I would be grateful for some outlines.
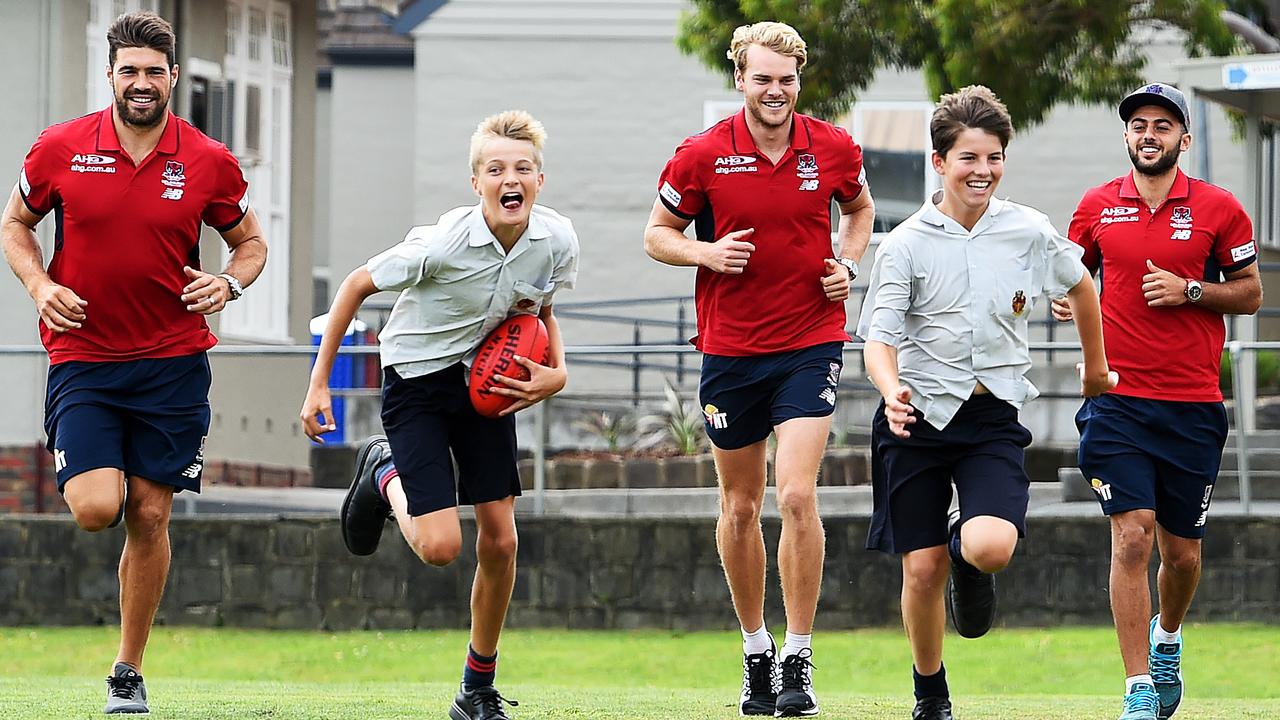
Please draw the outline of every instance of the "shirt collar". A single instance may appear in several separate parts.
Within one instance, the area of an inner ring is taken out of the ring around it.
[[[1172,186],[1166,200],[1177,199],[1186,199],[1189,195],[1189,177],[1178,167]],[[1133,173],[1137,171],[1132,171],[1123,177],[1119,197],[1125,199],[1140,199],[1140,195],[1136,187]]]
[[[746,119],[746,111],[745,107],[732,118],[731,127],[731,141],[735,154],[761,154],[753,140]],[[789,143],[790,149],[797,152],[808,150],[812,144],[812,136],[807,117],[793,111],[791,132]]]
[[[123,153],[123,149],[120,143],[114,127],[112,107],[109,106],[99,113],[99,123],[97,135],[97,151],[105,151]],[[173,155],[177,153],[179,144],[177,119],[172,112],[167,111],[166,126],[154,152],[165,155]]]
[[[469,216],[469,229],[468,244],[472,247],[481,247],[492,244],[501,249],[501,245],[488,226],[484,218],[481,204],[476,204]],[[544,221],[535,214],[531,213],[527,227],[518,239],[509,254],[514,255],[523,245],[527,245],[529,241],[542,240],[551,237],[551,230]]]
[[[937,203],[941,201],[943,190],[936,191],[926,200],[921,220],[928,224],[942,229],[950,233],[959,234],[967,236],[978,233],[987,227],[1006,205],[1006,201],[993,196],[989,202],[987,209],[974,226],[972,231],[965,229],[959,222],[942,212],[938,207]]]

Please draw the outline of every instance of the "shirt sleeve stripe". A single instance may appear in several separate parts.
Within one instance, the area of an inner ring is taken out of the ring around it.
[[[247,209],[241,212],[233,221],[222,226],[218,226],[214,228],[220,234],[228,232],[238,226],[247,214]]]
[[[659,198],[665,207],[673,214],[683,219],[692,221],[697,216],[683,212],[669,202],[666,198],[659,194]]]
[[[1227,266],[1220,267],[1221,273],[1231,273],[1243,269],[1256,262],[1257,262],[1258,257],[1256,253],[1240,262]]]

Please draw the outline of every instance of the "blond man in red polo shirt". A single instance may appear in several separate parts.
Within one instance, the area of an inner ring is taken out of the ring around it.
[[[846,334],[844,303],[870,237],[875,210],[864,178],[861,149],[844,130],[794,111],[807,54],[805,43],[792,27],[781,23],[763,22],[737,28],[728,53],[745,110],[684,141],[661,173],[658,194],[644,237],[649,256],[673,266],[696,266],[697,347],[704,353],[700,391],[707,431],[713,445],[721,492],[717,542],[744,639],[744,681],[738,709],[745,715],[810,716],[819,711],[811,680],[811,636],[821,580],[825,541],[816,503],[816,479],[833,414]],[[778,559],[787,621],[786,638],[780,653],[764,625],[765,551],[759,516],[766,482],[766,440],[772,432],[777,438],[776,467],[777,499],[783,520]],[[833,200],[839,207],[838,254],[832,250],[830,215]],[[696,240],[683,233],[694,222]]]

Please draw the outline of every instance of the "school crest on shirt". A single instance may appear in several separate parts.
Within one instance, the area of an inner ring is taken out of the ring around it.
[[[1012,310],[1015,317],[1021,317],[1026,309],[1026,298],[1023,290],[1017,290],[1012,299],[1011,304]]]
[[[818,178],[819,169],[814,155],[805,153],[797,155],[797,176],[803,179],[814,179]]]

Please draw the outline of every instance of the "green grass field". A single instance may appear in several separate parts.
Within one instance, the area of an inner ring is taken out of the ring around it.
[[[467,636],[459,631],[352,633],[259,632],[228,629],[157,628],[144,667],[155,718],[310,720],[325,718],[444,718],[460,673]],[[516,630],[504,636],[498,687],[522,704],[511,712],[515,720],[733,718],[740,677],[739,639],[735,633],[599,632]],[[998,630],[976,642],[948,636],[947,663],[957,718],[1050,720],[1116,718],[1123,677],[1110,628],[1057,628],[1050,630]],[[10,720],[101,717],[104,677],[115,650],[116,632],[109,628],[0,628],[0,717]],[[1280,718],[1280,628],[1261,625],[1200,625],[1187,628],[1187,699],[1177,717],[1190,719]],[[815,637],[815,684],[826,718],[906,719],[910,712],[910,659],[903,636],[893,630],[818,633]]]

